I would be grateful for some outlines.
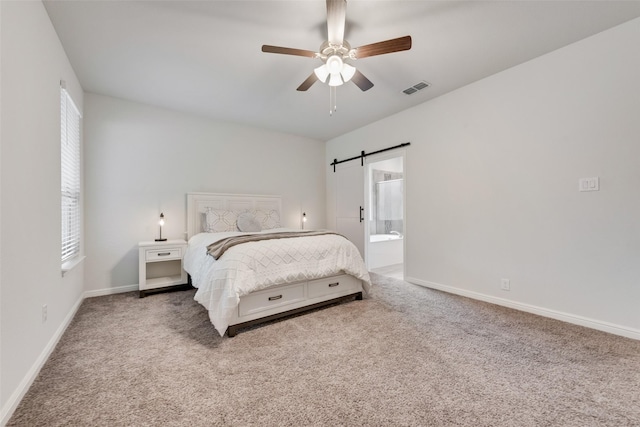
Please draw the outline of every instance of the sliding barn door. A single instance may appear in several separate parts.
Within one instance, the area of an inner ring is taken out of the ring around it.
[[[366,168],[362,167],[359,161],[352,161],[336,165],[335,178],[334,182],[336,186],[335,190],[336,198],[336,231],[343,235],[355,244],[363,258],[365,257],[364,246],[365,233],[364,231],[365,219],[364,204],[364,172]]]

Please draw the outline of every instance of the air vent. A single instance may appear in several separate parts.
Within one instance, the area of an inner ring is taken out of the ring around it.
[[[430,86],[430,84],[425,81],[422,81],[402,91],[406,94],[410,95],[417,92],[418,91],[426,88]]]

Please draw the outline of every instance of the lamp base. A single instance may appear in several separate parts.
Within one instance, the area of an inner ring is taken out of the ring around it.
[[[165,238],[163,239],[155,239],[156,242],[160,242],[167,241],[167,239]]]

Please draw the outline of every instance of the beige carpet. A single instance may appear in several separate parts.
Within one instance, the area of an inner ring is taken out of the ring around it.
[[[341,304],[243,331],[234,338],[220,338],[210,323],[204,308],[193,301],[194,290],[161,294],[139,299],[135,292],[87,299],[10,421],[9,426],[341,426],[640,426],[640,342],[444,293],[373,275],[375,290],[371,298]]]

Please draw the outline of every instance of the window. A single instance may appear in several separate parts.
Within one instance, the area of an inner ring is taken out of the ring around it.
[[[61,213],[62,220],[61,257],[62,263],[66,262],[80,254],[80,143],[80,113],[65,88],[62,81],[61,88]]]

